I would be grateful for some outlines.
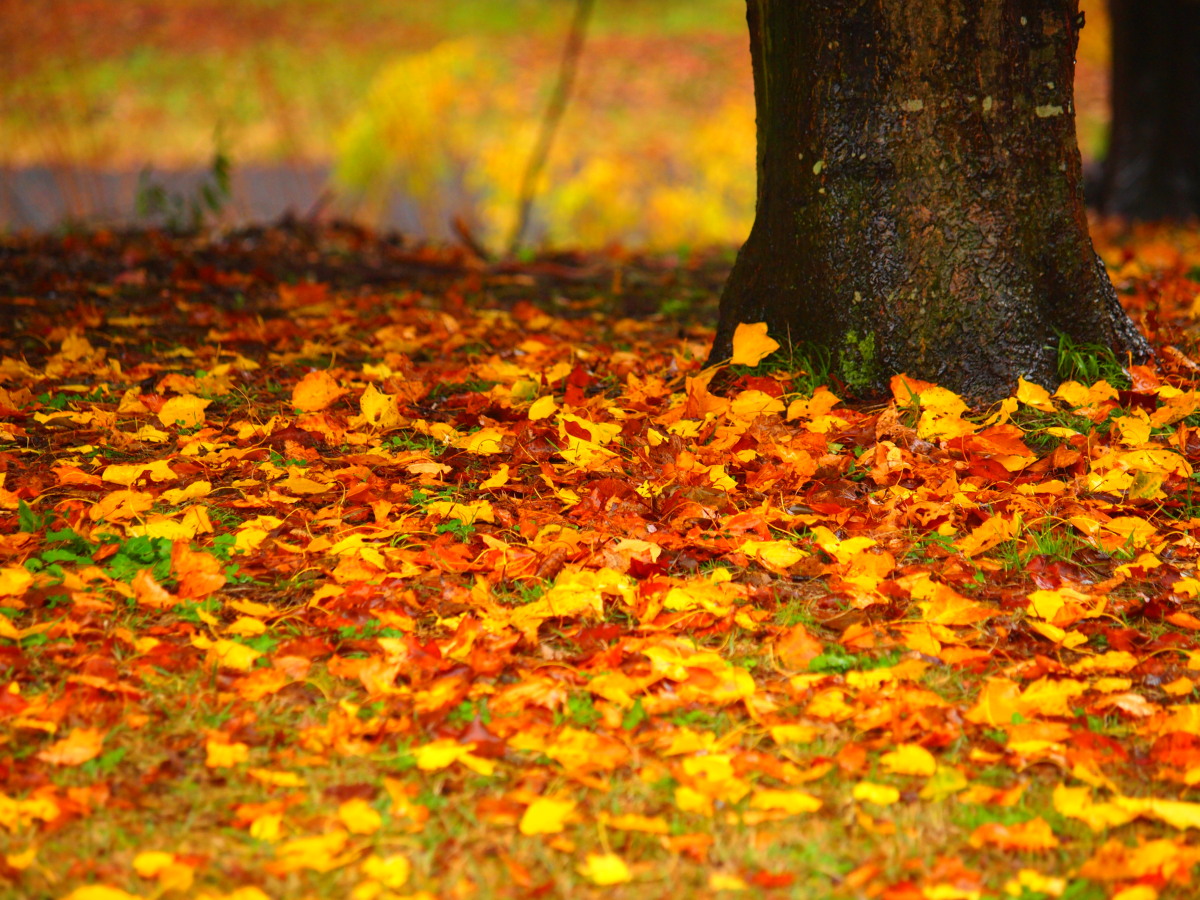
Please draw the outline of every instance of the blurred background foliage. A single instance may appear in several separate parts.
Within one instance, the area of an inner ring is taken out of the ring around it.
[[[233,170],[308,167],[314,193],[335,197],[324,209],[376,226],[396,225],[397,201],[407,212],[398,223],[424,236],[443,238],[456,215],[488,246],[498,247],[516,215],[517,187],[553,84],[575,0],[23,0],[0,0],[0,30],[10,51],[0,56],[0,166],[9,180],[30,167],[50,167],[60,181],[84,184],[100,170],[205,170],[214,159],[232,161]],[[535,203],[532,237],[541,244],[597,246],[616,243],[663,248],[739,243],[749,231],[754,207],[754,109],[742,0],[597,0],[571,102],[558,133]],[[1077,84],[1080,140],[1086,159],[1102,153],[1107,120],[1107,23],[1102,3],[1088,0]],[[120,210],[88,208],[88,190],[77,190],[70,216],[84,221],[122,215]],[[233,202],[224,221],[253,216],[255,209]]]

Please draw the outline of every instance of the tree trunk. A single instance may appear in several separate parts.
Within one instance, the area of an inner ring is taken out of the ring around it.
[[[1200,3],[1195,0],[1109,0],[1112,29],[1112,123],[1101,188],[1101,206],[1104,211],[1138,219],[1188,218],[1200,215]]]
[[[1007,395],[1019,376],[1047,385],[1055,384],[1057,333],[1143,357],[1149,349],[1119,304],[1088,234],[1074,126],[1073,69],[1079,23],[1076,0],[747,0],[757,112],[758,178],[756,221],[725,286],[711,362],[728,358],[736,325],[764,321],[779,341],[830,347],[843,380],[858,393],[880,389],[896,371],[933,381],[976,400]]]

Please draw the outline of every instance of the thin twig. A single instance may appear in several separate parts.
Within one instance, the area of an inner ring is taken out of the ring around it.
[[[526,164],[518,195],[517,217],[508,246],[508,256],[514,256],[519,249],[526,230],[533,201],[536,195],[537,183],[548,157],[559,124],[568,103],[585,39],[587,26],[595,0],[576,0],[576,10],[571,24],[560,65],[558,79],[542,120],[537,142]]]

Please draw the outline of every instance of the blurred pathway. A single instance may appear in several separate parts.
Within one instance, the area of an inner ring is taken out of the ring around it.
[[[67,225],[120,227],[166,223],[164,217],[140,217],[136,206],[140,170],[40,166],[23,168],[0,167],[0,231],[48,231]],[[275,166],[251,165],[234,168],[231,174],[232,197],[217,220],[223,224],[270,223],[289,213],[302,219],[317,213],[352,216],[352,205],[328,193],[330,166],[309,164],[292,164]],[[171,171],[153,170],[150,179],[170,196],[193,198],[210,173],[205,168]],[[393,195],[381,226],[416,236],[442,237],[446,235],[424,235],[414,205]]]

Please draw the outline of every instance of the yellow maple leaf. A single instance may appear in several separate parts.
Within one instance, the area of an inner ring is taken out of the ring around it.
[[[1063,815],[1082,820],[1094,831],[1100,831],[1127,823],[1136,817],[1137,813],[1120,807],[1112,803],[1096,803],[1092,801],[1092,788],[1087,786],[1077,787],[1070,787],[1060,784],[1054,788],[1052,799],[1055,810]]]
[[[535,421],[548,418],[553,415],[557,408],[556,402],[553,396],[547,395],[539,398],[531,404],[527,414],[529,419]]]
[[[21,596],[33,584],[33,576],[24,566],[5,566],[0,569],[0,596]],[[8,619],[0,615],[0,625],[8,623]]]
[[[608,462],[616,458],[617,454],[593,442],[568,434],[565,438],[566,446],[561,449],[560,454],[564,460],[574,466],[585,469],[594,465],[600,467],[606,466]]]
[[[257,816],[251,821],[248,829],[250,836],[257,840],[274,843],[281,839],[283,832],[283,816],[279,813],[264,813]]]
[[[1121,575],[1128,577],[1137,577],[1137,573],[1132,570],[1136,569],[1141,569],[1147,571],[1161,566],[1162,562],[1154,553],[1142,552],[1135,559],[1114,568],[1114,574]]]
[[[1018,400],[1014,397],[1009,397],[1002,400],[996,411],[983,422],[984,427],[988,427],[996,425],[1000,425],[1008,423],[1013,413],[1015,413],[1018,407]]]
[[[249,616],[260,618],[272,619],[289,614],[286,608],[282,609],[271,605],[245,599],[233,599],[225,603],[226,607]]]
[[[505,463],[500,466],[498,470],[485,480],[479,484],[479,490],[490,490],[501,487],[509,483],[510,479],[510,471],[509,464]]]
[[[1196,683],[1191,679],[1181,675],[1180,677],[1172,681],[1162,685],[1163,690],[1168,694],[1172,696],[1184,696],[1191,693],[1194,688]]]
[[[415,752],[417,767],[424,771],[444,769],[457,762],[480,774],[489,775],[493,773],[495,765],[492,761],[472,755],[475,743],[460,744],[452,738],[448,738],[435,741],[417,748]]]
[[[361,396],[359,401],[362,423],[378,430],[385,431],[394,429],[404,424],[404,419],[398,409],[398,399],[395,395],[385,394],[376,389],[373,384],[369,384]]]
[[[197,898],[197,900],[272,900],[269,896],[259,888],[254,886],[245,886],[235,889],[229,893],[216,897],[204,894]]]
[[[139,517],[153,506],[155,499],[151,493],[128,490],[116,490],[105,496],[89,509],[88,518],[94,521],[114,522]]]
[[[844,540],[839,539],[830,529],[822,525],[816,525],[811,528],[813,539],[819,547],[840,563],[849,563],[866,550],[876,545],[877,541],[864,535],[855,536]]]
[[[1130,451],[1119,455],[1116,459],[1117,464],[1133,470],[1165,475],[1176,474],[1182,477],[1189,477],[1193,471],[1186,458],[1174,450],[1162,447],[1150,447]]]
[[[269,867],[274,871],[286,873],[303,869],[310,869],[320,872],[327,872],[344,864],[349,860],[339,856],[346,847],[349,835],[338,829],[322,835],[297,838],[280,845],[276,849],[276,862]]]
[[[711,782],[725,782],[733,780],[735,776],[732,754],[727,753],[711,752],[705,755],[690,757],[683,760],[682,767],[685,774],[691,777],[701,778]]]
[[[959,395],[947,389],[936,386],[932,386],[921,391],[919,396],[922,410],[917,426],[917,436],[924,440],[948,440],[974,433],[977,429],[976,425],[962,418],[968,407]]]
[[[16,870],[23,871],[27,869],[36,861],[37,855],[37,844],[32,844],[24,850],[14,853],[6,853],[4,859],[7,865]]]
[[[1200,393],[1193,391],[1182,392],[1169,396],[1162,393],[1166,388],[1160,390],[1160,398],[1165,402],[1151,414],[1150,419],[1152,426],[1157,427],[1174,423],[1195,413],[1200,406]]]
[[[708,883],[710,891],[721,891],[738,892],[748,890],[749,886],[745,880],[734,874],[725,872],[714,872],[709,875]]]
[[[1039,385],[1026,381],[1022,376],[1019,380],[1015,396],[1019,402],[1045,412],[1053,412],[1055,408],[1048,391]]]
[[[213,489],[210,481],[196,481],[180,489],[170,489],[162,492],[161,497],[164,501],[173,505],[179,505],[187,501],[200,499],[209,495]]]
[[[1059,644],[1068,649],[1072,649],[1087,642],[1087,636],[1076,630],[1068,631],[1050,623],[1027,618],[1025,625],[1053,642]]]
[[[764,322],[750,324],[742,323],[737,325],[732,341],[733,353],[730,364],[756,367],[762,359],[779,349],[779,343],[768,336],[768,325]]]
[[[1062,400],[1073,408],[1082,410],[1093,408],[1107,401],[1116,401],[1119,396],[1117,389],[1102,378],[1089,387],[1073,381],[1063,382],[1053,396]]]
[[[174,480],[179,477],[166,460],[158,460],[152,463],[125,465],[116,464],[107,466],[101,474],[102,480],[127,487],[131,486],[144,475],[148,475],[150,479],[155,482]]]
[[[90,358],[95,355],[95,349],[86,338],[73,328],[60,343],[60,356],[67,360],[76,361]]]
[[[129,893],[123,890],[105,885],[90,885],[76,888],[60,900],[141,900],[141,896]]]
[[[999,515],[994,515],[969,533],[954,542],[953,546],[965,556],[972,557],[992,548],[998,544],[1015,537],[1020,527],[1020,519],[1009,519]]]
[[[439,770],[448,767],[464,756],[470,754],[471,747],[467,745],[462,745],[451,739],[441,739],[417,748],[415,753],[417,768],[426,771]]]
[[[607,827],[617,830],[639,832],[664,835],[669,834],[671,830],[670,824],[662,817],[649,817],[631,813],[614,816],[601,810],[597,816],[598,820]]]
[[[584,863],[577,867],[579,873],[597,885],[605,886],[627,882],[632,879],[632,875],[627,865],[622,858],[614,854],[587,854]]]
[[[781,631],[774,641],[773,650],[780,664],[788,670],[799,670],[806,669],[811,661],[822,654],[824,650],[822,642],[810,633],[803,623],[798,623]],[[779,728],[801,728],[805,726],[777,726],[772,729],[773,738]],[[779,737],[774,738],[779,742]]]
[[[754,540],[746,540],[738,549],[742,552],[754,557],[767,567],[777,572],[783,572],[810,554],[802,550],[789,541],[779,540],[768,541]]]
[[[196,428],[205,422],[205,411],[212,401],[188,394],[184,394],[167,400],[157,414],[159,421],[166,427]]]
[[[451,501],[436,501],[425,505],[424,510],[426,515],[446,519],[456,519],[466,525],[478,522],[494,523],[494,508],[489,500],[481,500],[473,503],[459,503]]]
[[[938,767],[935,757],[923,747],[917,744],[908,743],[899,746],[895,750],[882,755],[879,762],[891,773],[904,775],[932,776]]]
[[[550,618],[582,616],[599,617],[604,613],[604,595],[617,595],[631,607],[635,586],[634,580],[608,567],[597,571],[564,571],[557,577],[553,586],[538,599],[507,612],[509,624],[523,634],[532,642],[536,641],[537,631],[543,621]]]
[[[201,635],[197,635],[192,638],[192,644],[198,648],[207,651],[209,658],[221,666],[247,672],[262,654],[261,652],[241,643],[226,639],[221,639],[214,641]]]
[[[487,455],[500,453],[503,449],[503,443],[508,433],[496,427],[488,426],[470,434],[461,436],[453,441],[453,446],[478,455]]]
[[[743,390],[731,402],[729,413],[735,418],[745,421],[750,421],[761,415],[768,415],[784,412],[785,408],[783,401],[778,398],[759,390]]]
[[[339,807],[337,813],[339,819],[350,833],[354,834],[369,835],[379,830],[383,823],[382,816],[363,798],[354,798],[342,803]]]
[[[278,486],[294,494],[307,495],[313,495],[328,492],[332,486],[328,483],[317,481],[294,472],[284,480],[277,482]]]
[[[968,788],[968,780],[962,771],[955,766],[942,764],[938,766],[937,770],[922,788],[919,795],[923,799],[939,801],[963,791]]]
[[[858,801],[873,803],[879,805],[890,805],[895,803],[899,800],[900,794],[899,790],[893,786],[863,781],[856,784],[852,791],[853,798]]]
[[[807,705],[806,712],[810,717],[832,721],[841,721],[853,717],[857,710],[847,702],[845,692],[836,688],[830,688],[817,693]]]
[[[1169,707],[1172,715],[1158,727],[1162,734],[1174,731],[1195,735],[1200,735],[1200,707],[1192,704],[1174,705]]]
[[[132,863],[133,869],[143,878],[153,878],[169,866],[175,863],[175,854],[159,851],[143,851],[135,856]]]
[[[913,598],[919,600],[918,606],[922,609],[924,621],[948,626],[973,624],[995,616],[998,612],[994,608],[971,600],[947,585],[934,581],[928,573],[922,572],[908,578],[904,582],[909,589]]]
[[[1092,536],[1106,550],[1114,550],[1145,547],[1157,536],[1157,530],[1149,521],[1135,517],[1116,517],[1102,524],[1101,534]]]
[[[209,734],[206,740],[206,765],[210,768],[230,768],[246,761],[249,757],[250,748],[246,743],[229,741],[225,735],[219,733]]]
[[[1117,891],[1112,895],[1111,900],[1158,900],[1159,892],[1156,888],[1148,884],[1134,884]]]
[[[1045,876],[1035,870],[1026,868],[1019,871],[1016,878],[1009,880],[1005,885],[1004,892],[1010,896],[1017,897],[1031,893],[1042,894],[1052,897],[1058,897],[1065,891],[1068,882],[1065,878]]]
[[[1029,595],[1029,613],[1064,629],[1083,618],[1095,618],[1103,614],[1106,604],[1105,598],[1101,596],[1094,597],[1067,587],[1057,589],[1032,591]]]
[[[974,707],[964,715],[967,720],[976,724],[1007,726],[1012,723],[1014,714],[1024,714],[1025,708],[1021,702],[1019,686],[1011,680],[993,677],[986,680]]]
[[[1148,414],[1142,409],[1131,409],[1126,416],[1111,419],[1113,426],[1119,435],[1119,443],[1129,447],[1138,447],[1150,441],[1152,426]]]
[[[304,412],[315,412],[324,410],[345,393],[335,378],[325,370],[308,372],[294,387],[292,393],[292,404],[295,409]]]
[[[151,515],[140,524],[131,524],[127,529],[126,533],[130,536],[145,536],[153,538],[165,538],[173,542],[190,540],[196,536],[196,530],[201,521],[198,517],[193,517],[183,520],[179,520],[163,515]]]
[[[789,421],[796,418],[820,419],[826,417],[834,407],[842,401],[823,385],[818,387],[811,397],[802,396],[792,401],[787,410],[785,418]]]
[[[791,815],[814,812],[821,808],[823,802],[818,798],[806,792],[797,790],[784,790],[760,789],[753,792],[749,802],[751,807],[757,809],[781,811]]]
[[[283,520],[278,517],[269,515],[261,515],[247,520],[239,525],[235,534],[235,541],[234,548],[239,551],[250,552],[256,549],[272,532],[283,524]]]
[[[54,765],[69,766],[79,765],[98,756],[102,749],[105,733],[99,729],[85,728],[74,728],[67,736],[51,745],[36,755],[40,760]]]
[[[260,768],[253,768],[246,771],[247,775],[265,784],[281,787],[304,787],[306,783],[302,777],[293,772],[272,770]]]
[[[575,801],[547,797],[535,799],[526,809],[519,823],[519,829],[522,834],[527,835],[561,833],[564,829],[566,821],[574,812],[577,805]]]
[[[364,875],[392,890],[398,890],[406,884],[411,876],[411,862],[405,857],[398,854],[382,857],[373,854],[362,863],[361,869]]]
[[[568,727],[563,729],[553,741],[542,748],[543,752],[571,773],[597,769],[612,770],[628,761],[630,753],[625,745],[614,739],[579,729]]]
[[[226,630],[231,634],[242,637],[251,637],[263,634],[266,630],[266,626],[262,621],[252,617],[242,616],[229,625]]]
[[[1176,829],[1200,828],[1200,803],[1152,798],[1139,798],[1116,796],[1110,801],[1117,807],[1140,816],[1157,819]]]
[[[1039,816],[1029,821],[1007,825],[996,822],[985,823],[976,828],[972,833],[969,840],[972,846],[980,848],[989,844],[1006,850],[1036,851],[1053,849],[1060,844],[1049,824]]]
[[[777,744],[784,745],[792,743],[807,744],[814,742],[820,732],[816,726],[795,724],[772,725],[769,730],[772,738]]]
[[[160,891],[188,891],[194,882],[194,867],[177,859],[174,854],[157,851],[148,851],[139,854],[134,858],[133,867],[141,877],[157,879]]]

